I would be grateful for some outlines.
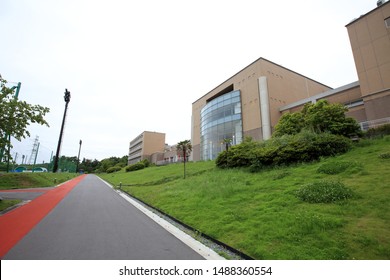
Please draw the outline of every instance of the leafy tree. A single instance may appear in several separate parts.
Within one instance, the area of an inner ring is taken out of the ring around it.
[[[183,157],[184,167],[184,180],[186,177],[186,161],[188,160],[188,156],[189,156],[192,150],[192,145],[190,141],[191,140],[185,140],[177,143],[177,151],[179,155]]]
[[[16,99],[14,95],[14,88],[10,88],[6,86],[7,81],[0,76],[0,84],[1,88],[0,97],[0,151],[5,152],[5,157],[3,158],[8,160],[12,158],[10,152],[12,147],[11,140],[11,136],[19,141],[23,138],[29,137],[30,133],[26,128],[32,123],[49,126],[47,122],[43,117],[50,111],[49,108],[38,105],[32,105],[27,103],[27,102]]]
[[[274,137],[279,137],[286,134],[293,135],[298,133],[304,129],[308,129],[317,133],[321,133],[325,132],[333,134],[345,136],[347,137],[354,134],[360,134],[360,128],[356,120],[350,117],[346,117],[345,113],[349,110],[344,105],[337,103],[331,104],[326,100],[321,100],[313,104],[306,104],[301,112],[289,113],[283,115],[275,127]]]
[[[289,113],[283,114],[278,123],[275,127],[275,131],[273,135],[275,137],[279,137],[286,134],[291,135],[297,134],[298,133],[304,128],[305,124],[304,119],[304,115],[300,112],[295,112],[293,113]]]
[[[94,160],[83,158],[83,159],[79,166],[79,170],[83,170],[86,173],[93,173],[97,168],[99,164],[99,161],[95,159],[96,160]]]
[[[106,172],[108,168],[112,167],[117,166],[123,167],[127,165],[127,156],[124,156],[120,158],[118,157],[112,157],[101,160],[99,165],[97,169],[98,172]]]

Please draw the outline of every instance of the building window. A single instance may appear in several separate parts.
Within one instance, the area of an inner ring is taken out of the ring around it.
[[[242,126],[241,103],[240,91],[232,91],[209,101],[201,110],[201,160],[212,160],[216,158],[219,153],[225,149],[224,139],[230,139],[232,145],[238,144],[242,142]]]
[[[390,17],[385,19],[385,24],[387,28],[390,28]]]

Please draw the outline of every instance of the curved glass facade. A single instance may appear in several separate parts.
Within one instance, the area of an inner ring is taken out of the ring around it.
[[[242,142],[242,128],[241,105],[240,91],[237,90],[227,93],[212,100],[203,107],[201,111],[201,160],[212,160],[216,158],[219,153],[225,149],[225,145],[223,143],[224,139],[231,139],[233,145],[238,144]]]

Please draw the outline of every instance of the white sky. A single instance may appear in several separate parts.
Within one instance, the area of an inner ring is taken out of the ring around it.
[[[195,1],[175,0],[145,0],[139,1],[119,0],[0,0],[0,73],[8,82],[22,82],[19,98],[33,104],[39,104],[50,108],[51,112],[46,117],[51,128],[34,125],[28,127],[32,137],[21,142],[14,141],[13,154],[18,151],[20,163],[22,154],[30,156],[35,136],[39,135],[40,149],[37,162],[49,162],[51,153],[56,151],[65,104],[63,97],[66,87],[71,93],[71,97],[60,155],[77,156],[80,138],[83,142],[80,158],[97,159],[127,155],[130,141],[145,130],[166,133],[166,143],[173,144],[191,138],[191,106],[194,101],[260,57],[265,58],[334,88],[356,81],[357,77],[348,35],[345,24],[376,7],[376,0],[319,0],[315,1],[259,0],[199,0]]]

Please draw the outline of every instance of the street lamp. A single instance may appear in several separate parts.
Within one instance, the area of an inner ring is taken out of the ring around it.
[[[70,101],[70,97],[71,97],[70,93],[66,88],[64,97],[65,103],[65,108],[62,122],[60,134],[58,143],[57,148],[56,154],[53,167],[53,173],[57,172],[58,167],[58,163],[60,150],[62,139],[63,132],[65,121],[68,105],[68,104]]]
[[[77,160],[76,173],[78,173],[78,169],[79,163],[80,154],[82,142],[82,140],[80,140],[79,143],[79,149],[78,156]]]

